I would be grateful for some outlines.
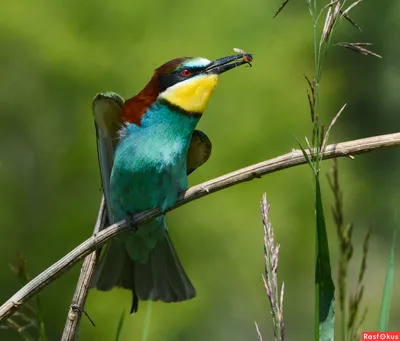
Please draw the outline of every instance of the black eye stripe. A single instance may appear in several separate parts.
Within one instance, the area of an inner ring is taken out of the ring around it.
[[[158,83],[160,92],[164,91],[168,88],[178,83],[191,78],[199,74],[204,68],[194,67],[182,67],[172,72],[174,73],[160,75]],[[182,70],[187,70],[191,72],[190,76],[186,76],[182,75]]]

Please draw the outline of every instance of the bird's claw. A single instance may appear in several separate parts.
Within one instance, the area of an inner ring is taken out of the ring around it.
[[[131,232],[137,232],[138,228],[138,227],[135,223],[133,217],[135,215],[131,214],[133,213],[127,212],[126,223],[127,221],[128,231]]]

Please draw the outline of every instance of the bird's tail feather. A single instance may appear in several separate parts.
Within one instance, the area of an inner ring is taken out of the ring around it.
[[[127,261],[127,256],[126,251],[123,245],[117,241],[113,239],[107,246],[102,255],[99,263],[97,266],[92,280],[91,287],[97,288],[98,290],[107,291],[111,290],[114,286],[119,286],[119,282],[129,274],[130,270],[128,266],[126,265]]]
[[[164,302],[177,302],[187,300],[193,298],[196,294],[194,287],[187,276],[179,260],[167,230],[166,235],[162,240],[159,240],[150,255],[147,263],[135,263],[134,270],[135,290],[139,300],[160,300]]]
[[[105,252],[106,252],[96,270],[92,286],[100,290],[107,291],[116,286],[131,290],[134,296],[132,310],[137,311],[137,300],[150,300],[168,302],[177,302],[187,300],[195,297],[196,293],[179,260],[167,230],[164,238],[158,241],[155,247],[150,253],[147,263],[134,262],[129,256],[124,245],[116,241],[112,241]]]

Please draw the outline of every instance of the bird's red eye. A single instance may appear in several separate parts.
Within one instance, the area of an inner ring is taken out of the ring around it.
[[[191,73],[188,69],[185,69],[181,71],[181,74],[186,77],[188,77],[192,74]]]

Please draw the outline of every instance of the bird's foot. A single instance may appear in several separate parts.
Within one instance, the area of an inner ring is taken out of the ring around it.
[[[137,232],[138,228],[137,224],[135,224],[133,217],[134,217],[133,213],[129,212],[127,212],[126,222],[127,222],[128,227],[128,231],[131,232]]]

